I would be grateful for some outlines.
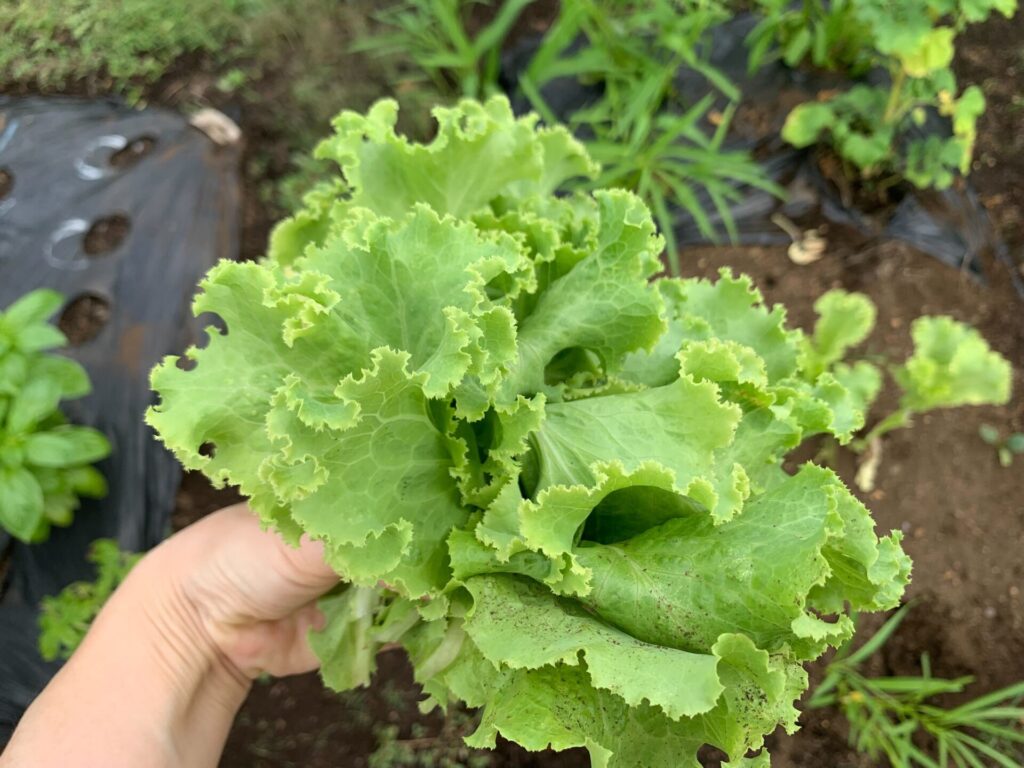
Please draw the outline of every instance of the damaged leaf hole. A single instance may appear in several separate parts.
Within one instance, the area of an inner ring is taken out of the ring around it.
[[[175,362],[175,366],[182,371],[193,371],[197,366],[199,361],[193,357],[199,351],[206,348],[209,344],[212,337],[218,335],[223,336],[227,335],[227,325],[221,316],[213,312],[202,312],[196,318],[195,323],[189,325],[187,343],[189,349],[185,354],[178,356]]]
[[[96,338],[106,325],[111,315],[111,308],[110,301],[104,297],[94,293],[86,293],[78,296],[69,302],[61,314],[58,322],[58,326],[68,339],[70,346],[78,346]]]
[[[105,255],[117,249],[124,241],[130,231],[130,223],[127,215],[117,213],[99,219],[93,223],[83,238],[83,250],[90,257]]]

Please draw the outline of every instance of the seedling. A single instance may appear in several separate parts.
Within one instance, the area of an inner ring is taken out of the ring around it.
[[[122,552],[114,540],[101,539],[93,542],[88,558],[96,567],[97,572],[96,579],[91,582],[76,582],[63,589],[58,595],[43,598],[39,620],[39,647],[41,656],[48,661],[69,658],[81,643],[93,621],[103,606],[143,555]]]
[[[1000,463],[1004,467],[1011,467],[1015,455],[1024,454],[1024,433],[1012,433],[1003,439],[998,428],[988,424],[982,424],[979,428],[979,434],[986,443],[996,448]]]

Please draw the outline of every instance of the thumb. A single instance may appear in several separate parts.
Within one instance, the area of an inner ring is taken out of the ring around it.
[[[287,570],[281,575],[293,581],[298,588],[308,588],[310,598],[317,597],[339,582],[339,575],[326,563],[325,548],[322,542],[313,540],[304,534],[297,548],[291,547],[275,534],[276,545],[282,549],[283,561]]]

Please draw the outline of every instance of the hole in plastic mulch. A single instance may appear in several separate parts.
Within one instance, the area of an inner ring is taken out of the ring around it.
[[[115,168],[122,169],[128,168],[134,165],[151,152],[156,144],[156,140],[153,136],[143,135],[127,142],[125,146],[112,154],[109,159],[110,165]]]
[[[14,185],[14,175],[8,170],[0,167],[0,200],[1,200],[8,196],[12,190]]]
[[[95,221],[86,233],[83,240],[83,249],[88,256],[99,256],[112,252],[122,244],[130,229],[130,223],[128,217],[120,213],[107,216]]]
[[[70,346],[78,346],[86,343],[96,338],[106,325],[111,315],[111,305],[109,300],[104,297],[94,293],[85,293],[77,296],[65,307],[58,321],[58,326],[68,339]]]

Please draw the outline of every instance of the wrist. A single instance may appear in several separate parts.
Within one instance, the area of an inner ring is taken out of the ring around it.
[[[67,674],[75,688],[104,687],[96,709],[111,711],[111,740],[126,732],[138,734],[141,751],[152,750],[145,760],[134,764],[178,766],[214,766],[232,723],[252,684],[228,662],[209,636],[198,607],[190,599],[181,579],[182,570],[172,551],[158,548],[138,564],[101,612],[84,641],[61,674]],[[102,732],[93,735],[98,740],[104,740]]]
[[[170,550],[157,549],[141,562],[124,583],[109,606],[112,631],[119,632],[122,625],[141,635],[140,640],[152,664],[155,676],[163,686],[176,692],[175,704],[189,706],[196,698],[219,706],[233,717],[250,689],[252,681],[231,663],[211,634],[202,607],[195,600],[186,585],[187,569],[183,570]]]

